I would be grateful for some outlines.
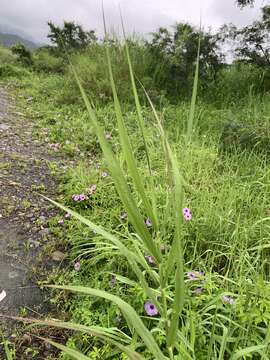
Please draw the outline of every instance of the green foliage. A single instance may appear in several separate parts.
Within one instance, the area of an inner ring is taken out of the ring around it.
[[[5,65],[0,65],[0,78],[5,78],[12,77],[20,79],[21,78],[26,77],[30,74],[29,73],[26,69],[21,68],[17,66],[8,64],[3,64]]]
[[[49,25],[50,31],[48,37],[52,43],[56,46],[59,53],[73,50],[80,50],[84,49],[92,43],[96,42],[97,38],[93,30],[89,31],[84,31],[81,25],[76,24],[73,22],[64,21],[64,24],[62,28],[57,26],[53,22],[48,22],[48,27]]]
[[[201,42],[200,51],[200,79],[201,87],[204,88],[208,82],[214,79],[216,74],[220,67],[222,58],[219,56],[218,39],[210,33],[199,30],[187,23],[178,23],[174,28],[173,34],[167,28],[160,28],[157,32],[152,34],[152,39],[148,44],[150,51],[152,61],[150,71],[153,75],[154,79],[161,89],[166,89],[167,94],[173,98],[186,97],[190,97],[193,89],[193,77],[197,55],[199,37]]]
[[[11,48],[12,53],[17,56],[17,59],[24,65],[32,65],[33,60],[32,59],[32,55],[30,51],[21,43],[14,44]]]
[[[270,64],[270,48],[269,44],[270,36],[270,6],[266,5],[261,10],[261,18],[255,21],[251,24],[241,28],[231,25],[225,25],[221,30],[220,36],[223,40],[228,39],[234,44],[235,50],[235,54],[237,59],[242,62],[253,64],[264,69],[268,69]]]
[[[88,94],[91,94],[92,99],[96,102],[102,104],[108,103],[112,98],[112,92],[106,63],[105,48],[104,44],[95,44],[87,48],[86,52],[71,56],[71,61],[74,66],[82,84]],[[131,84],[127,81],[129,77],[129,70],[128,65],[125,59],[125,53],[123,45],[117,41],[110,41],[110,49],[112,61],[112,65],[119,96],[124,102],[128,103],[133,101],[132,94]],[[162,99],[155,90],[154,85],[148,73],[149,53],[147,49],[139,41],[129,41],[130,49],[130,53],[134,66],[134,71],[138,79],[151,88],[151,92],[155,100]],[[78,93],[70,67],[66,75],[66,85],[62,92],[63,102],[68,103],[81,101]],[[139,90],[139,94],[142,95],[142,90]]]
[[[8,49],[4,47],[0,46],[0,63],[1,65],[6,64],[11,64],[15,62],[16,58],[9,49]]]
[[[209,103],[214,103],[224,107],[239,103],[239,101],[247,102],[250,96],[253,96],[265,93],[270,89],[270,78],[268,73],[254,65],[239,63],[234,63],[223,68],[218,74],[215,81],[211,82],[208,87],[202,95],[202,98]]]
[[[60,151],[75,158],[72,166],[68,166],[61,180],[61,196],[56,204],[60,212],[50,223],[52,233],[67,243],[70,263],[66,272],[61,269],[58,276],[55,296],[51,301],[65,313],[70,312],[70,322],[44,321],[30,321],[36,324],[63,328],[76,331],[64,346],[45,340],[64,351],[63,358],[118,359],[214,359],[269,358],[269,243],[269,162],[255,150],[260,143],[263,149],[269,149],[270,109],[269,96],[258,96],[265,77],[259,68],[245,64],[235,64],[223,69],[217,81],[213,80],[206,96],[208,103],[196,102],[196,90],[198,85],[200,64],[197,50],[192,75],[193,95],[191,106],[186,103],[162,106],[157,110],[146,90],[145,94],[147,106],[142,106],[144,87],[137,88],[138,80],[147,74],[149,62],[140,54],[149,54],[149,48],[136,42],[127,47],[108,39],[106,44],[94,44],[84,53],[71,56],[72,63],[66,75],[33,74],[20,82],[25,97],[32,96],[35,100],[31,105],[27,104],[24,111],[35,118],[37,135],[58,146],[51,151]],[[222,133],[225,124],[232,121],[243,124],[236,132]],[[144,305],[149,300],[157,307],[158,315],[151,317],[145,312]],[[87,110],[83,108],[71,79],[73,71]],[[181,210],[188,205],[193,213],[192,221],[184,221]],[[220,140],[227,139],[230,151],[220,152]],[[57,95],[63,87],[66,92],[66,104],[61,103]],[[100,101],[97,93],[105,88],[109,90],[105,101]],[[86,195],[84,200],[74,201],[74,194]],[[152,225],[147,228],[144,221],[151,218]],[[242,140],[247,134],[249,142],[242,145]],[[61,228],[58,221],[62,216],[65,220]],[[79,272],[73,265],[80,260]],[[130,106],[132,97],[136,106]],[[65,218],[67,212],[72,218]]]
[[[39,72],[54,73],[64,73],[65,67],[66,65],[63,60],[62,57],[58,57],[54,55],[47,49],[39,49],[41,50],[35,52],[33,58],[33,66],[35,70]]]

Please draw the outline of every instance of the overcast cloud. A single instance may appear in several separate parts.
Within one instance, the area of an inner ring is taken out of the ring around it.
[[[107,21],[110,27],[115,29],[119,29],[119,16],[118,5],[120,4],[124,18],[126,29],[130,32],[139,32],[145,34],[155,30],[160,26],[168,26],[180,21],[187,21],[198,25],[200,21],[200,12],[202,15],[202,20],[204,27],[216,28],[225,23],[231,22],[238,25],[243,25],[251,22],[259,16],[259,9],[264,4],[269,3],[269,0],[257,0],[256,5],[252,8],[238,9],[235,4],[235,0],[104,0],[104,4]],[[60,25],[65,20],[73,20],[82,24],[87,29],[92,29],[96,30],[98,34],[102,35],[101,0],[0,0],[0,32],[3,28],[9,30],[16,29],[27,35],[36,41],[45,43],[48,30],[47,23],[50,20]]]

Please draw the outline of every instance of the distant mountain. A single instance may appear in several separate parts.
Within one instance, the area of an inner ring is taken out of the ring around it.
[[[28,49],[33,50],[39,47],[39,45],[18,35],[6,33],[1,33],[0,31],[0,45],[7,46],[5,47],[10,47],[16,44],[17,43],[21,43],[25,45]]]

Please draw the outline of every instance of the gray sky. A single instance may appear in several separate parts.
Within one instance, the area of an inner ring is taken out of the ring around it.
[[[104,0],[104,4],[108,25],[116,30],[119,29],[119,19],[118,4],[120,4],[124,18],[126,29],[129,31],[136,31],[144,34],[155,30],[160,26],[168,26],[173,24],[178,21],[187,21],[195,24],[199,24],[200,18],[200,11],[202,14],[202,22],[204,27],[209,27],[216,28],[225,23],[231,22],[239,25],[243,25],[251,22],[259,16],[259,12],[260,6],[269,2],[269,0],[257,0],[254,8],[246,8],[243,10],[238,9],[235,4],[235,0]],[[4,29],[16,29],[21,31],[29,36],[33,39],[40,42],[45,42],[48,29],[46,22],[50,20],[60,25],[65,20],[73,20],[82,24],[86,30],[90,29],[94,29],[101,35],[102,31],[101,0],[0,0],[0,31]]]

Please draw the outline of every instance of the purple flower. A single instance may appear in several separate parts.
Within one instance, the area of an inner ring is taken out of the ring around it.
[[[154,258],[150,255],[145,255],[145,258],[147,262],[151,265],[155,265],[156,264]]]
[[[94,194],[96,192],[97,186],[94,184],[89,187],[88,192],[90,195]]]
[[[86,199],[86,195],[84,194],[80,194],[79,196],[79,200],[82,201],[84,201]]]
[[[192,216],[191,212],[189,208],[183,208],[182,212],[185,220],[188,221],[190,221],[192,218]]]
[[[186,207],[187,208],[183,208],[182,212],[183,210],[183,214],[190,213],[190,209]]]
[[[69,213],[66,213],[65,216],[66,219],[69,219],[73,216]]]
[[[108,175],[108,173],[106,172],[102,172],[101,175],[101,177],[106,178]]]
[[[233,305],[235,304],[235,300],[231,297],[226,295],[225,294],[222,298],[223,303],[226,304]]]
[[[61,144],[59,143],[51,143],[53,144],[49,144],[49,147],[55,150],[58,150],[60,148]]]
[[[191,213],[188,213],[184,214],[184,219],[187,221],[191,221],[192,219],[192,214]]]
[[[192,272],[187,272],[187,277],[189,281],[194,281],[201,280],[204,275],[202,272],[198,271],[190,271]]]
[[[145,312],[148,314],[146,315],[152,316],[156,316],[158,314],[158,310],[154,304],[150,302],[146,302],[144,306]]]
[[[150,219],[148,217],[145,222],[146,226],[149,228],[153,227],[152,226],[152,223]]]
[[[121,213],[120,215],[120,219],[122,220],[126,220],[128,216],[127,213],[123,212],[125,213]]]
[[[203,288],[197,288],[193,290],[192,289],[192,293],[197,296],[201,295],[203,291]]]
[[[77,261],[74,265],[74,269],[75,271],[79,271],[81,267],[81,265],[79,261]]]
[[[77,202],[78,201],[80,200],[80,196],[75,194],[73,196],[72,194],[72,199]]]
[[[63,225],[64,224],[64,220],[62,219],[61,218],[58,222],[58,224]]]

